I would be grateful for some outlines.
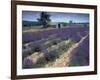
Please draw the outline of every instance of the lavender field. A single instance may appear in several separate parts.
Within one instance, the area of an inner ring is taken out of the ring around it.
[[[22,36],[23,42],[23,53],[22,51],[23,55],[22,53],[23,64],[23,68],[32,68],[47,67],[45,66],[49,67],[53,67],[52,66],[56,67],[63,66],[61,67],[66,66],[84,66],[89,65],[89,37],[86,37],[88,35],[89,35],[89,27],[85,27],[81,25],[82,26],[78,25],[74,25],[76,26],[71,26],[66,28],[62,28],[58,29],[56,28],[43,31],[31,32],[23,32]],[[66,62],[61,62],[64,64],[58,65],[56,63],[56,66],[53,65],[57,59],[60,59],[60,56],[65,55],[63,54],[67,54],[64,56],[70,60],[68,62],[66,58],[64,61]],[[85,39],[74,49],[73,47],[73,49],[70,53],[69,55],[67,52],[68,50],[77,43],[79,43],[85,36],[86,38],[87,39]]]
[[[76,13],[72,13],[52,12],[31,11],[23,11],[22,14],[22,68],[25,69],[36,68],[40,68],[59,67],[67,67],[84,66],[88,66],[89,64],[89,14]]]

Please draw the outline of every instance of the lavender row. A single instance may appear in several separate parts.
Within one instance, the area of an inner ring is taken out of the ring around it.
[[[87,27],[81,27],[75,28],[77,27],[70,27],[72,28],[68,27],[70,28],[63,28],[57,29],[53,29],[45,31],[31,32],[23,32],[22,35],[23,42],[32,42],[46,38],[51,35],[56,34],[58,38],[59,37],[63,39],[67,39],[70,38],[75,40],[78,41],[82,38],[81,37],[85,36],[88,32],[89,34],[89,28]]]
[[[84,66],[89,65],[89,35],[74,51],[72,51],[70,58],[69,66]]]

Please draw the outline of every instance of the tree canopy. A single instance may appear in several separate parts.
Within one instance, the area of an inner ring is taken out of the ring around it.
[[[51,22],[50,15],[46,12],[41,12],[40,14],[40,18],[37,19],[40,24],[43,25],[43,28],[47,28],[48,27],[50,22]]]

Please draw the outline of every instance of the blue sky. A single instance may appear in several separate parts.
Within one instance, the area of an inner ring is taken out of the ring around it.
[[[81,22],[89,22],[89,14],[77,13],[69,13],[55,12],[48,12],[48,13],[50,16],[51,21],[54,22],[69,22],[71,20],[74,22],[78,23]],[[40,13],[42,12],[38,11],[22,11],[22,20],[29,21],[37,21],[37,17],[38,19],[40,17]]]

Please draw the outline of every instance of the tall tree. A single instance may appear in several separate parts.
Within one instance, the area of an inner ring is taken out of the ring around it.
[[[72,24],[74,22],[71,20],[70,19],[69,24]]]
[[[47,12],[41,12],[40,16],[41,17],[37,19],[42,26],[43,24],[43,28],[47,28],[50,22],[51,21],[50,16]]]

